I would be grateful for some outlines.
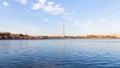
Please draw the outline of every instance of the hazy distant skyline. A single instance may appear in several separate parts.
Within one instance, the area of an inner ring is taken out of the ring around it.
[[[24,33],[36,35],[61,35],[62,28],[61,27],[62,25],[60,24],[64,23],[65,25],[65,35],[78,35],[97,34],[118,34],[120,33],[119,28],[120,30],[120,0],[0,0],[0,32],[5,32],[20,33]]]

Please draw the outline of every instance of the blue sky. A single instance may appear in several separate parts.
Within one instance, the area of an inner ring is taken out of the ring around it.
[[[61,24],[64,23],[65,25],[65,34],[68,35],[79,35],[98,34],[120,34],[120,30],[119,32],[120,26],[120,0],[0,0],[0,32],[5,32],[20,33],[36,35],[61,35]]]

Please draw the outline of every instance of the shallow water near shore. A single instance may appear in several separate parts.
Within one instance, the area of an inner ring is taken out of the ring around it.
[[[81,39],[64,39],[66,40],[58,39],[48,39],[44,40],[0,40],[0,68],[120,68],[120,40],[118,39]]]

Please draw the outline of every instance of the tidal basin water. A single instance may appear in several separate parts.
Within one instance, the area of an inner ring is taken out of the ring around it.
[[[69,39],[64,40],[60,39],[56,39],[52,40],[53,39],[49,39],[47,40],[0,40],[0,68],[120,68],[120,40],[116,39],[117,40],[109,39],[91,39],[93,40],[87,39]]]

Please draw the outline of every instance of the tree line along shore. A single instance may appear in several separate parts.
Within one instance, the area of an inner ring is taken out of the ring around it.
[[[0,37],[1,41],[3,39],[63,39],[61,38],[68,39],[120,39],[120,37],[115,35],[93,35],[79,36],[63,36],[65,37],[59,36],[35,36],[24,34],[15,34],[8,32],[0,32]]]

